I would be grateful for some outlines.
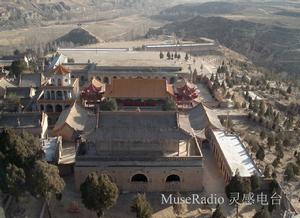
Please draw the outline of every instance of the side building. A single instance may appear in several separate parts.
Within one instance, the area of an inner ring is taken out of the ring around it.
[[[214,157],[219,168],[223,176],[225,183],[229,183],[231,179],[236,173],[238,171],[241,177],[248,178],[255,174],[262,177],[261,173],[254,162],[252,158],[247,151],[243,143],[240,138],[236,135],[219,129],[210,129],[207,132],[208,137]]]
[[[32,134],[37,137],[42,138],[42,139],[47,137],[48,129],[48,117],[45,113],[41,112],[23,112],[21,113],[2,113],[0,116],[0,129],[1,131],[6,128],[10,128],[14,130],[19,133],[26,132]]]
[[[124,111],[122,112],[99,112],[97,115],[97,121],[96,126],[91,133],[85,134],[86,143],[81,143],[77,151],[76,162],[74,169],[76,186],[78,189],[80,185],[84,180],[90,172],[106,173],[117,185],[122,192],[130,191],[131,192],[139,191],[148,192],[171,191],[200,191],[203,187],[202,183],[203,169],[203,157],[197,141],[195,137],[181,128],[181,122],[180,117],[176,111]]]
[[[111,83],[113,79],[126,79],[133,78],[154,79],[165,79],[168,83],[172,84],[176,82],[178,78],[185,76],[183,72],[181,67],[173,66],[99,66],[95,65],[89,68],[88,75],[88,81],[94,77],[100,81],[107,84]]]
[[[109,99],[116,99],[119,109],[123,109],[130,110],[135,109],[138,107],[141,109],[161,110],[161,109],[166,103],[170,99],[175,99],[172,85],[167,83],[164,79],[150,79],[132,78],[130,79],[113,79],[111,83],[106,85],[106,90],[103,96]]]
[[[52,125],[56,122],[61,112],[65,109],[69,108],[75,101],[80,94],[79,85],[79,78],[72,78],[69,70],[65,68],[62,65],[58,65],[54,70],[48,77],[49,79],[45,86],[43,86],[40,94],[37,100],[38,109],[48,114],[49,118],[49,124]]]

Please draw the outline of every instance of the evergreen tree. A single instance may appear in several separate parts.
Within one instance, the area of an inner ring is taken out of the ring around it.
[[[11,75],[17,77],[15,78],[19,78],[20,74],[27,68],[27,65],[25,61],[23,60],[15,60],[17,61],[13,61],[11,65],[10,70]]]
[[[242,108],[246,108],[247,107],[247,103],[244,101],[242,104]]]
[[[61,192],[64,187],[64,182],[59,176],[57,167],[49,164],[41,160],[43,156],[43,151],[39,139],[26,132],[20,134],[10,129],[4,129],[0,134],[0,187],[2,191],[17,198],[26,192],[30,192],[34,196],[39,196],[48,199],[52,193]]]
[[[264,175],[267,179],[268,178],[271,176],[271,167],[272,166],[268,165],[265,167]]]
[[[256,212],[256,214],[252,217],[255,218],[271,218],[271,216],[268,210],[264,208],[262,208],[262,209]]]
[[[273,147],[275,144],[275,140],[273,135],[270,135],[268,138],[267,144],[269,148],[270,150],[272,146]]]
[[[259,189],[261,185],[261,180],[259,176],[255,173],[256,174],[254,174],[250,177],[251,187],[252,191],[255,191]]]
[[[222,212],[219,204],[218,204],[215,211],[213,213],[211,217],[212,218],[227,218],[225,216]]]
[[[139,218],[150,218],[152,216],[153,212],[153,210],[150,204],[147,200],[145,194],[137,194],[135,198],[131,207],[132,211],[136,213],[136,217]]]
[[[266,134],[264,130],[263,129],[260,133],[260,137],[262,141],[263,140],[266,138]]]
[[[290,85],[287,90],[287,93],[290,94],[292,93],[292,87]]]
[[[48,163],[44,161],[40,160],[36,161],[34,166],[32,170],[31,171],[31,179],[30,177],[31,182],[30,183],[32,188],[32,192],[35,196],[40,197],[48,201],[50,200],[51,196],[62,192],[65,186],[65,182],[64,181],[59,175],[59,171],[57,166],[49,164]]]
[[[280,158],[276,157],[272,163],[272,166],[276,168],[279,164],[280,162]]]
[[[230,198],[232,192],[233,193],[239,193],[239,196],[243,196],[243,194],[248,193],[251,191],[251,185],[248,179],[244,180],[243,180],[238,171],[237,171],[234,177],[233,176],[229,183],[225,188],[225,191],[228,198]],[[241,199],[240,199],[238,200],[243,200]]]
[[[26,183],[26,177],[25,173],[23,169],[18,167],[14,165],[9,163],[6,169],[6,172],[5,179],[0,181],[3,183],[5,183],[6,188],[5,190],[13,196],[15,197],[17,202],[19,198],[25,191],[23,187],[25,187]]]
[[[187,208],[187,205],[184,203],[180,202],[177,204],[173,204],[173,210],[174,214],[176,214],[178,216],[182,215],[186,212]],[[178,198],[179,200],[181,196],[179,192],[177,192],[174,197]]]
[[[114,99],[109,99],[107,100],[100,105],[100,110],[103,111],[114,111],[118,110],[118,106],[116,100]]]
[[[187,52],[185,56],[185,61],[188,61],[189,60],[189,56]]]
[[[108,176],[103,174],[99,176],[96,174],[98,173],[92,172],[81,185],[80,187],[82,203],[84,204],[87,209],[92,210],[96,212],[98,217],[99,217],[103,216],[104,212],[104,210],[111,208],[117,201],[118,197],[118,189],[116,185],[112,182],[111,181]]]
[[[20,51],[17,49],[15,49],[13,53],[15,56],[19,56],[20,55]]]
[[[259,110],[259,114],[258,112],[259,116],[260,116],[264,115],[266,110],[266,107],[264,102],[262,100],[260,103]]]
[[[160,52],[160,59],[163,59],[164,57],[164,56],[163,52]]]
[[[176,110],[177,107],[175,101],[171,99],[167,99],[164,103],[162,107],[163,110],[166,111],[172,111]]]
[[[171,55],[169,51],[167,53],[167,57],[170,61],[171,58]]]
[[[260,146],[256,154],[256,158],[262,161],[263,161],[265,157],[265,153],[263,147]]]

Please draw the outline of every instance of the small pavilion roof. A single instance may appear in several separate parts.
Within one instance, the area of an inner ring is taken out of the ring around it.
[[[62,75],[70,73],[70,70],[66,68],[62,65],[58,65],[54,70],[54,72],[53,70],[54,74],[61,74]]]
[[[89,85],[84,88],[82,92],[82,94],[86,95],[89,94],[93,94],[97,93],[96,94],[100,92],[104,92],[105,90],[105,84],[94,78],[93,78],[89,84]]]

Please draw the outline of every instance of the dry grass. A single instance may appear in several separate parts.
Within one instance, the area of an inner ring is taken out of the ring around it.
[[[94,22],[86,23],[82,25],[85,29],[89,31],[94,35],[101,41],[106,41],[126,39],[126,40],[145,34],[150,27],[158,27],[164,24],[156,22],[148,18],[137,15],[132,16],[127,16],[109,20]],[[45,27],[33,27],[14,30],[0,31],[0,54],[8,54],[17,48],[21,50],[28,47],[34,47],[40,44],[44,44],[57,38],[67,33],[71,30],[77,27],[77,23],[72,24],[58,25],[53,25]]]

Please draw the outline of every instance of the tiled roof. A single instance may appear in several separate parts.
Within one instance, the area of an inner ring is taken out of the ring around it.
[[[27,87],[7,87],[6,92],[6,96],[11,95],[15,95],[20,98],[28,98],[32,97],[31,94],[31,89],[33,88]]]
[[[57,121],[53,130],[56,131],[63,127],[64,124],[68,124],[69,126],[75,130],[77,130],[81,131],[84,129],[86,122],[88,118],[88,111],[86,110],[75,102],[71,107],[66,110],[63,111],[60,115],[58,121]]]
[[[0,128],[22,128],[37,127],[41,127],[42,115],[40,112],[29,112],[27,113],[5,113],[1,114],[0,119]]]
[[[164,79],[143,79],[136,78],[132,79],[113,79],[111,84],[106,85],[106,90],[105,95],[106,97],[119,98],[164,98],[169,97],[169,96],[174,94],[172,85],[168,85]]]
[[[175,111],[145,111],[141,112],[131,111],[119,111],[117,112],[100,112],[98,120],[98,126],[95,130],[89,137],[91,139],[97,141],[97,140],[106,141],[118,141],[139,142],[146,141],[150,142],[164,140],[169,139],[178,140],[183,139],[187,139],[192,137],[190,133],[188,133],[182,129],[178,125],[179,120]]]
[[[70,73],[70,70],[61,65],[58,65],[54,70],[54,74],[63,74],[61,75],[66,74]]]
[[[42,85],[43,81],[43,75],[39,73],[31,73],[29,74],[22,74],[20,75],[20,79],[19,83],[20,87],[40,87]]]

